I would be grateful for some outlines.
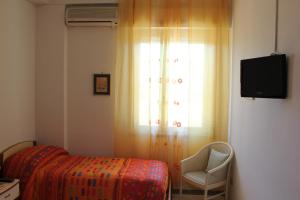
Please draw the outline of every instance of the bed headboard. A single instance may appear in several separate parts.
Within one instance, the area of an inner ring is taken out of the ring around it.
[[[4,162],[7,158],[16,153],[28,147],[35,146],[36,146],[36,141],[24,141],[13,145],[7,148],[3,151],[0,154],[0,175],[2,178],[2,171]]]

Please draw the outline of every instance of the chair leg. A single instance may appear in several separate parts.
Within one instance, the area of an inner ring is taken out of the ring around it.
[[[204,190],[204,200],[207,200],[207,197],[208,193],[207,195],[208,191],[206,190]]]
[[[228,194],[229,190],[229,184],[227,182],[225,190],[225,200],[228,200],[229,197],[228,196],[229,192]]]
[[[180,200],[182,200],[182,193],[183,187],[182,189],[183,185],[182,187],[183,184],[182,181],[183,183],[182,177],[181,175],[180,182]]]

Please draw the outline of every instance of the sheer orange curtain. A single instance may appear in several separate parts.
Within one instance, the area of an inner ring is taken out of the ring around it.
[[[174,185],[178,183],[180,160],[194,153],[206,143],[216,140],[226,141],[227,135],[229,56],[230,0],[119,0],[119,16],[120,20],[118,28],[115,97],[115,124],[114,128],[115,148],[115,156],[132,157],[161,160],[168,163]]]

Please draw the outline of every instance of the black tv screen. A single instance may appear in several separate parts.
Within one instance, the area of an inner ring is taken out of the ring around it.
[[[274,98],[287,98],[287,67],[286,56],[284,53],[279,55],[273,55],[265,57],[254,58],[250,59],[241,60],[241,97]]]

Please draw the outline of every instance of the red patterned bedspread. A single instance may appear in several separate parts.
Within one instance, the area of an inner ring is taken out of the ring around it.
[[[21,187],[21,199],[24,200],[164,200],[168,183],[168,172],[167,165],[163,162],[151,160],[132,159],[93,157],[71,156],[64,149],[52,146],[39,146],[28,148],[16,154],[7,160],[4,165],[4,175],[8,177],[19,178]]]

